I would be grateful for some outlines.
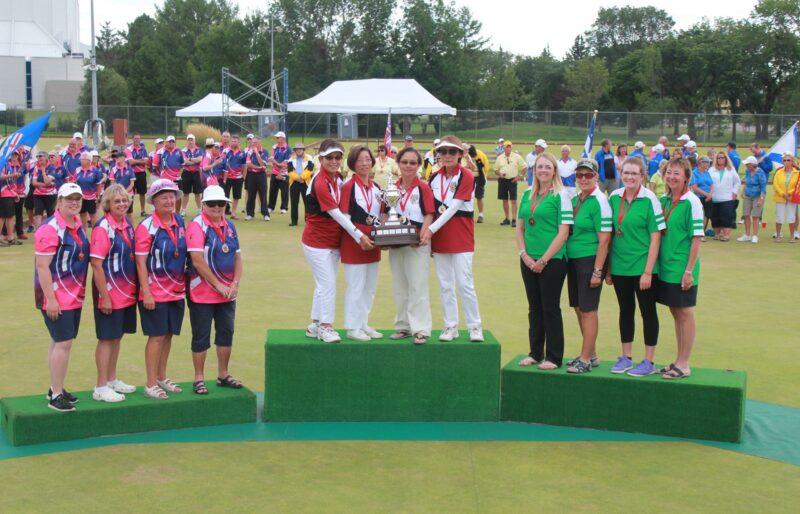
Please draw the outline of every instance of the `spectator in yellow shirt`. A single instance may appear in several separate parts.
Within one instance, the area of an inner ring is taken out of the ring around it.
[[[789,234],[789,242],[795,242],[794,238],[797,228],[797,216],[798,204],[792,201],[794,195],[800,194],[800,172],[797,166],[794,155],[790,153],[784,153],[782,157],[783,166],[778,168],[773,178],[773,191],[776,210],[776,229],[775,242],[782,242],[782,224],[789,224],[790,229]]]
[[[524,159],[517,153],[512,151],[512,141],[504,141],[504,152],[495,160],[494,170],[498,177],[498,199],[502,200],[505,219],[499,225],[507,225],[516,226],[517,201],[517,182],[522,178],[521,174],[523,170],[527,170],[527,165]],[[511,215],[509,215],[509,200],[511,203]]]
[[[293,147],[294,153],[288,160],[287,166],[289,182],[290,196],[290,226],[297,226],[299,218],[299,202],[301,197],[305,208],[307,186],[314,172],[315,163],[313,159],[305,153],[305,145],[301,142],[296,142]]]
[[[400,176],[399,168],[395,160],[387,155],[385,146],[381,145],[376,150],[377,156],[375,162],[375,164],[372,169],[373,173],[373,178],[380,188],[385,190],[389,182],[395,182]]]

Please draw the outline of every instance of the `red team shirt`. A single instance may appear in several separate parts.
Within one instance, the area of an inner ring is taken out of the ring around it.
[[[371,179],[365,186],[358,177],[354,176],[342,186],[340,198],[340,208],[343,213],[349,215],[353,223],[362,233],[369,235],[374,225],[366,222],[376,219],[380,220],[380,216],[383,211],[383,206],[380,188]],[[340,234],[341,261],[346,264],[363,264],[381,261],[381,251],[377,247],[369,251],[364,251],[360,246],[349,234],[342,230]]]
[[[310,247],[324,249],[338,249],[340,245],[340,238],[341,226],[326,211],[339,208],[341,180],[340,176],[331,177],[324,169],[313,176],[310,183],[306,194],[307,198],[307,206],[305,214],[305,224],[301,242]]]
[[[445,176],[445,170],[441,169],[432,175],[429,182],[433,193],[436,208],[435,219],[440,216],[438,209],[443,205],[447,208],[452,204],[453,200],[463,200],[464,204],[459,211],[432,237],[432,252],[437,253],[455,253],[474,252],[474,227],[472,199],[474,191],[474,178],[471,172],[460,165],[458,165],[452,176]]]
[[[424,221],[424,217],[435,212],[435,203],[432,191],[428,184],[415,177],[414,181],[409,189],[403,193],[397,204],[396,209],[399,215],[405,217],[418,228],[421,228]],[[402,181],[398,180],[395,185],[402,191],[401,186]]]

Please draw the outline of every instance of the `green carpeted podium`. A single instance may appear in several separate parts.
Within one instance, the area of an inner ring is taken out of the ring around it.
[[[395,341],[388,339],[389,331],[383,331],[385,339],[366,342],[351,341],[343,338],[341,343],[325,343],[305,337],[304,330],[268,330],[265,348],[265,420],[276,422],[303,421],[496,421],[499,415],[500,383],[500,345],[489,330],[484,332],[486,341],[479,343],[469,343],[466,331],[461,331],[459,339],[446,343],[439,342],[437,330],[425,345],[414,345],[411,338]]]
[[[611,363],[605,364],[589,373],[578,375],[567,374],[564,369],[541,371],[534,366],[522,367],[516,363],[525,356],[520,354],[502,369],[502,399],[501,420],[531,422],[548,424],[731,442],[740,442],[744,427],[746,388],[746,372],[740,371],[693,368],[691,377],[679,380],[664,380],[657,374],[646,377],[631,377],[625,374],[617,375],[609,373]]]
[[[173,394],[166,400],[156,400],[145,398],[140,388],[136,393],[127,395],[125,401],[117,403],[105,403],[92,400],[90,391],[73,393],[80,399],[74,412],[61,413],[49,409],[44,394],[0,399],[0,425],[8,441],[15,446],[79,439],[100,436],[205,426],[255,422],[257,417],[257,400],[254,393],[245,388],[237,389],[217,387],[213,380],[208,380],[209,395],[196,395],[191,390],[191,383],[182,383],[183,393]]]

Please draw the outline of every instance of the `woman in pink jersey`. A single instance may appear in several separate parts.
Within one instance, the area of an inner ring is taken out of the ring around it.
[[[143,332],[148,338],[145,353],[147,384],[144,391],[145,397],[162,400],[169,398],[166,392],[181,393],[180,386],[167,377],[167,364],[173,335],[180,335],[185,306],[186,237],[183,218],[175,212],[182,194],[177,185],[168,179],[158,179],[151,184],[147,196],[148,202],[154,206],[154,212],[140,223],[135,232],[135,257],[139,287],[139,311]]]
[[[56,202],[57,187],[56,186],[56,169],[48,165],[48,159],[47,152],[42,151],[38,151],[36,155],[36,163],[30,168],[31,178],[31,185],[33,192],[34,216],[33,214],[34,226],[37,229],[41,224],[45,211],[48,217],[53,215]]]
[[[242,271],[242,262],[238,235],[232,222],[225,219],[225,209],[230,201],[221,186],[211,185],[204,190],[202,198],[202,212],[189,223],[187,229],[187,248],[191,258],[189,262],[189,309],[192,332],[191,350],[195,373],[193,390],[197,395],[209,394],[204,380],[204,366],[211,339],[211,324],[213,319],[215,330],[215,342],[218,364],[217,387],[241,388],[243,384],[230,375],[228,367],[232,349],[236,303]]]
[[[92,159],[91,155],[87,152],[80,153],[80,166],[76,171],[76,176],[75,181],[80,187],[83,193],[83,200],[80,212],[84,230],[94,226],[96,219],[98,191],[100,190],[106,178],[104,174],[96,168],[91,165]]]
[[[20,220],[21,216],[22,201],[18,192],[17,183],[23,176],[23,170],[20,164],[20,152],[18,151],[10,155],[6,164],[0,171],[0,219],[6,231],[5,239],[0,239],[0,246],[5,247],[12,245],[21,245],[22,241],[14,237],[16,233],[15,222],[18,208],[20,211]]]
[[[472,172],[460,165],[464,152],[462,141],[455,136],[444,136],[435,147],[441,168],[432,174],[429,181],[434,197],[436,209],[435,221],[420,234],[420,244],[431,243],[436,271],[439,282],[444,325],[439,337],[440,341],[451,341],[459,337],[458,327],[459,321],[456,288],[460,295],[471,342],[480,342],[484,340],[472,269],[475,244],[473,215],[474,179]]]
[[[341,176],[338,170],[344,154],[343,146],[338,141],[327,139],[320,143],[319,150],[320,171],[313,176],[308,187],[305,224],[302,239],[304,254],[309,263],[315,282],[311,313],[311,322],[306,329],[306,336],[330,343],[339,342],[341,338],[332,327],[334,319],[336,296],[336,274],[340,256],[341,234],[343,228],[359,245],[363,250],[368,251],[374,247],[369,237],[356,227],[352,222],[339,208],[341,197]]]
[[[116,402],[123,401],[126,394],[134,393],[136,389],[117,378],[116,371],[121,339],[125,333],[136,333],[136,307],[137,281],[134,254],[134,231],[131,220],[126,216],[132,199],[125,187],[116,182],[103,192],[100,203],[105,214],[93,229],[91,237],[90,258],[93,274],[94,313],[96,334],[98,341],[95,355],[97,370],[97,381],[93,396],[95,401]]]
[[[368,325],[368,317],[373,303],[377,285],[378,266],[381,259],[381,251],[376,248],[366,251],[350,235],[342,233],[340,245],[341,259],[344,264],[346,284],[344,315],[348,339],[363,341],[383,338],[382,334]],[[348,168],[355,173],[352,178],[343,185],[341,192],[340,209],[361,232],[369,234],[373,226],[380,221],[383,208],[381,190],[368,176],[375,163],[375,159],[368,147],[360,144],[351,148],[347,160]]]
[[[35,296],[37,308],[41,309],[51,340],[48,355],[51,385],[47,395],[49,408],[61,412],[74,411],[78,399],[63,389],[72,342],[78,333],[84,296],[89,258],[89,244],[78,215],[81,209],[82,193],[77,184],[67,183],[59,189],[55,215],[44,222],[35,232]]]

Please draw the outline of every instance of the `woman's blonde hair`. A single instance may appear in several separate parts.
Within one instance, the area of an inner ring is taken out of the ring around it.
[[[131,200],[125,188],[120,184],[114,183],[103,191],[100,200],[100,206],[104,212],[109,212],[111,208],[111,202],[116,195],[123,196]]]
[[[715,156],[712,165],[715,169],[719,169],[717,166],[717,160],[720,156],[724,156],[725,160],[724,170],[732,170],[734,169],[730,158],[726,152],[722,151],[718,151]]]
[[[553,184],[552,189],[554,194],[560,194],[564,187],[559,172],[556,158],[551,154],[547,152],[543,152],[536,157],[533,167],[533,181],[532,194],[536,194],[540,190],[541,186],[535,172],[538,163],[540,159],[544,159],[548,161],[552,164],[554,172]]]

